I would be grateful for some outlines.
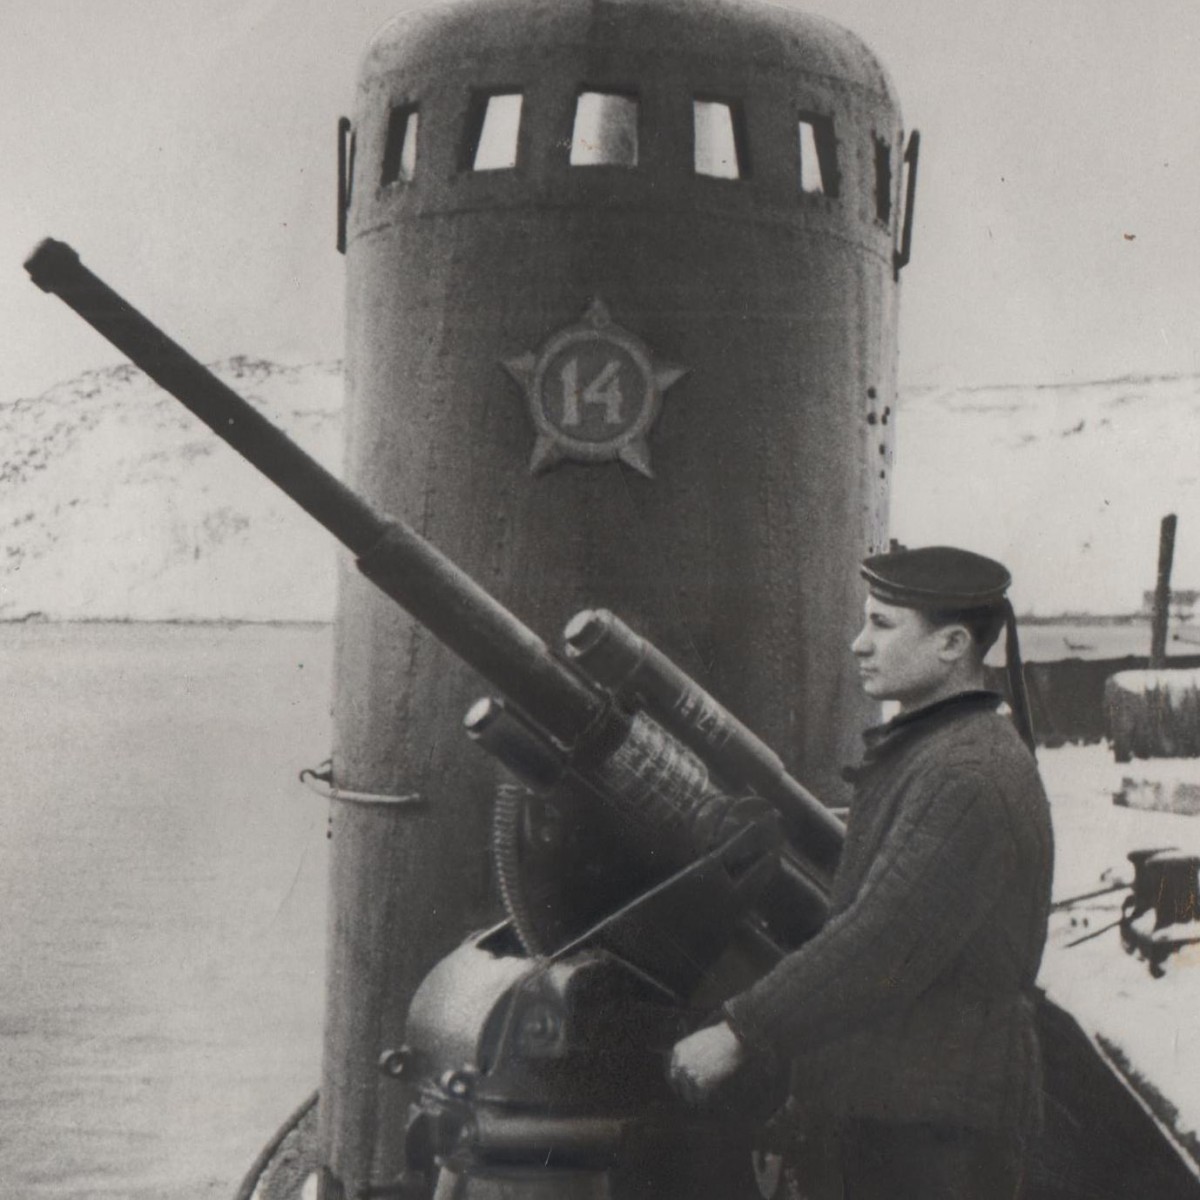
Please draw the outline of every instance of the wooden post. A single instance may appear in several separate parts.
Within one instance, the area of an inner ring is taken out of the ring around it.
[[[1153,612],[1152,637],[1149,667],[1153,670],[1162,669],[1165,663],[1170,597],[1170,584],[1177,519],[1176,514],[1168,514],[1161,521],[1157,578]]]

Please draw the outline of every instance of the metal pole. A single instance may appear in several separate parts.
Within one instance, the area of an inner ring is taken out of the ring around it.
[[[1163,518],[1161,523],[1156,587],[1154,601],[1151,649],[1149,667],[1154,670],[1162,669],[1165,664],[1167,634],[1171,591],[1170,587],[1177,519],[1176,514],[1169,514]]]

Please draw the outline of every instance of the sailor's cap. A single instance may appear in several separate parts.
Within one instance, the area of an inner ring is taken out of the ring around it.
[[[925,610],[968,610],[1002,605],[1011,582],[1011,574],[1001,563],[973,552],[953,547],[935,546],[910,549],[898,549],[863,560],[860,572],[868,584],[871,595],[887,604]]]

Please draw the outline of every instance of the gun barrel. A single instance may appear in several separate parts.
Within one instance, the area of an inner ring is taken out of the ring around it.
[[[61,241],[45,239],[24,265],[40,289],[56,295],[327,529],[356,556],[359,570],[549,733],[568,744],[601,731],[609,719],[626,725],[599,694],[550,652],[548,645],[437,549],[402,521],[382,516],[81,263],[76,250]]]
[[[692,825],[723,799],[709,781],[709,763],[731,783],[756,785],[764,798],[787,810],[761,781],[788,780],[778,759],[669,661],[608,613],[568,630],[568,653],[589,671],[582,675],[452,561],[404,522],[377,512],[88,269],[69,245],[47,238],[25,264],[41,290],[55,294],[353,552],[359,571],[507,698],[508,706],[487,701],[473,708],[466,723],[473,738],[533,787],[545,788],[564,773],[576,776],[597,793],[632,830],[653,831],[654,851],[680,866],[700,849]],[[802,941],[825,918],[824,877],[842,826],[814,799],[802,794],[801,850],[817,870],[787,857],[763,899],[769,922]],[[630,686],[660,721],[624,711],[602,684]]]
[[[788,835],[817,867],[828,873],[836,864],[844,838],[844,824],[789,774],[773,750],[662,652],[607,610],[584,610],[571,619],[564,632],[568,658],[590,678],[619,695],[635,701],[668,730],[703,759],[733,787],[749,786],[778,810]]]

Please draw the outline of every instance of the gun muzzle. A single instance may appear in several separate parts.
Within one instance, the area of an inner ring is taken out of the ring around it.
[[[541,792],[549,790],[562,781],[567,769],[567,755],[547,737],[496,698],[484,697],[474,703],[464,718],[464,727],[471,740],[492,755],[506,767],[518,781],[534,791]]]

